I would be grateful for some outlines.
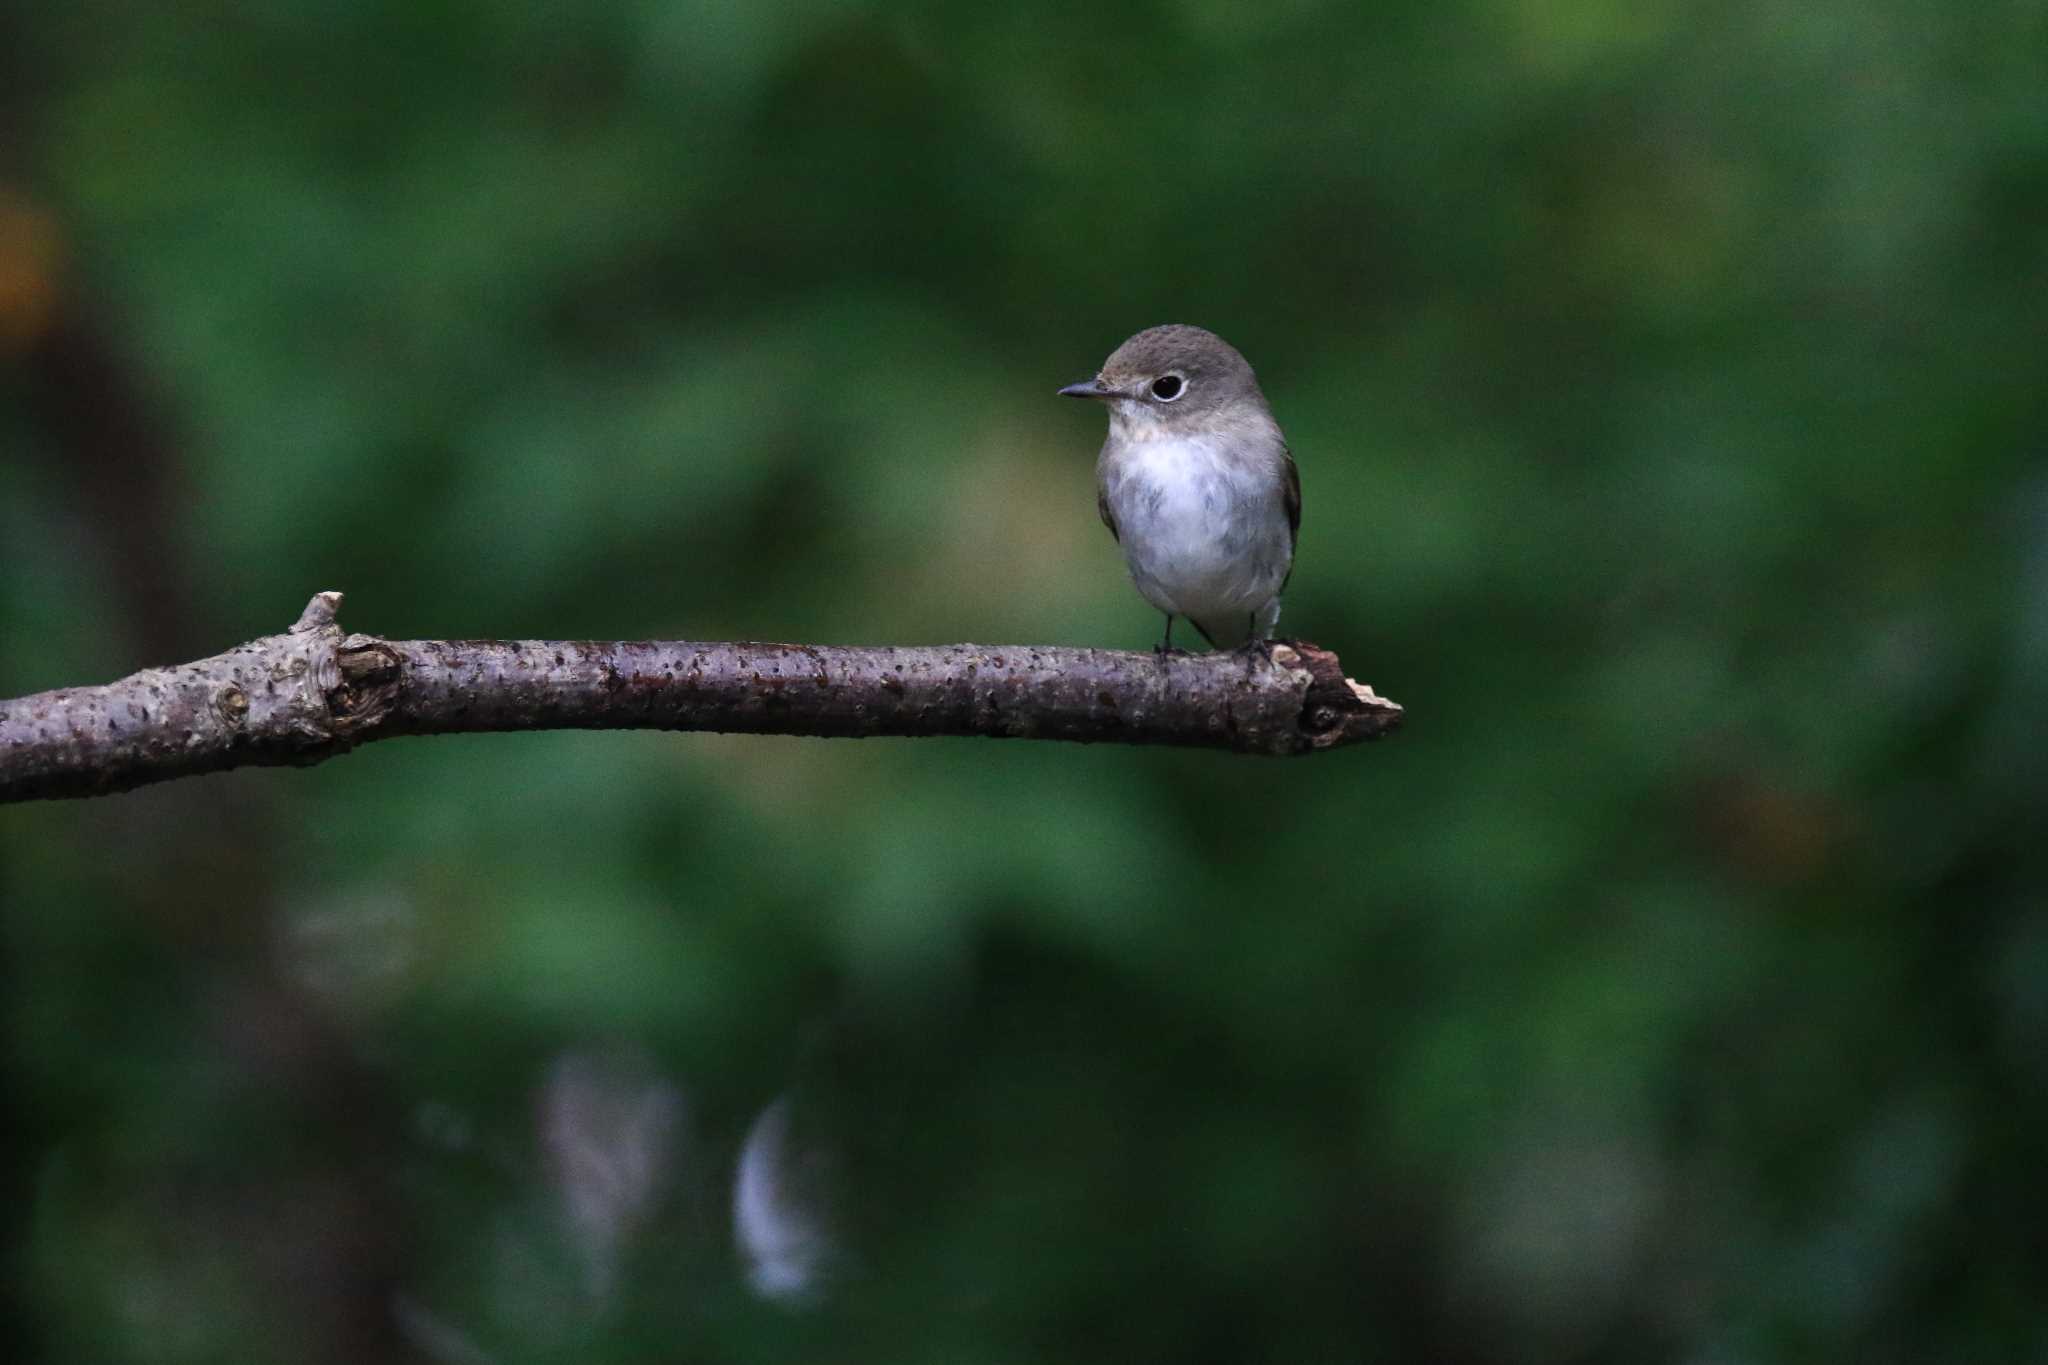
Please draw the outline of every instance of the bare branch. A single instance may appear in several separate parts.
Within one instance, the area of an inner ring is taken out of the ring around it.
[[[343,632],[336,619],[341,593],[316,594],[291,629],[193,663],[145,671],[105,686],[63,689],[0,703],[0,802],[104,794],[149,783],[247,765],[316,763],[365,742],[391,736],[567,728],[705,731],[844,737],[982,736],[1190,746],[1269,755],[1306,754],[1384,735],[1401,724],[1403,709],[1344,677],[1336,655],[1304,642],[1277,642],[1264,654],[1170,655],[1035,646],[839,647],[765,643],[534,641],[395,641]]]

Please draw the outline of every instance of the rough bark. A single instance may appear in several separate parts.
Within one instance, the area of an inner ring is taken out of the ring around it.
[[[0,703],[0,801],[99,795],[158,781],[248,765],[317,763],[370,740],[402,735],[568,728],[689,730],[841,737],[981,736],[1189,746],[1268,755],[1302,755],[1381,736],[1399,727],[1403,709],[1346,678],[1335,655],[1306,642],[1277,642],[1262,653],[1176,655],[1030,646],[842,647],[765,643],[538,641],[396,641],[344,632],[336,621],[340,593],[317,594],[291,629],[196,662],[143,671],[109,685],[46,692]]]

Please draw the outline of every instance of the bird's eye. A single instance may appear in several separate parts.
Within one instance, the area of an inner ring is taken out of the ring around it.
[[[1181,396],[1185,387],[1183,379],[1177,374],[1168,374],[1155,379],[1149,389],[1155,398],[1163,402],[1171,402]]]

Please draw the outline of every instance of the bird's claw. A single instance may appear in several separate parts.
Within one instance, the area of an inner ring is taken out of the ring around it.
[[[1247,677],[1253,676],[1260,664],[1271,665],[1273,661],[1274,641],[1268,638],[1253,637],[1237,647],[1234,652],[1245,660],[1247,669]]]

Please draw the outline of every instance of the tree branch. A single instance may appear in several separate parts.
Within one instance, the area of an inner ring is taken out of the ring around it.
[[[1068,648],[958,645],[918,648],[865,648],[763,643],[532,641],[395,641],[343,632],[336,619],[341,593],[316,594],[291,629],[193,663],[143,671],[109,685],[58,690],[0,703],[0,802],[105,794],[159,781],[248,765],[317,763],[371,740],[403,735],[566,728],[707,731],[849,737],[969,735],[1203,747],[1266,755],[1306,754],[1380,736],[1400,726],[1403,709],[1344,677],[1336,655],[1304,642],[1276,642],[1266,654],[1170,655]]]

